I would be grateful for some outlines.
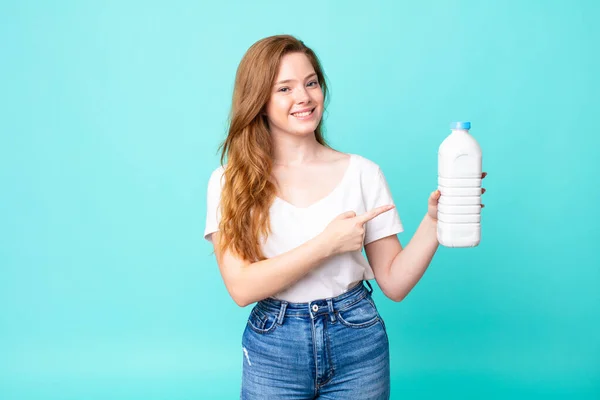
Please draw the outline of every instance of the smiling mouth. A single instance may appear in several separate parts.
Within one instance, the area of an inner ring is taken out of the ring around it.
[[[301,118],[309,116],[315,111],[315,108],[311,109],[313,110],[297,113],[292,113],[291,115],[295,117]]]

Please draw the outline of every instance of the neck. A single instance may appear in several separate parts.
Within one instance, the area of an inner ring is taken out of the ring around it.
[[[287,134],[272,134],[274,150],[273,157],[273,161],[275,165],[284,165],[289,166],[300,165],[317,159],[322,150],[323,146],[317,142],[315,135],[313,134],[302,136],[298,136]]]

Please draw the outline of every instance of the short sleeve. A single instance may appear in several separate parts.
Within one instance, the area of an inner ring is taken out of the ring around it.
[[[221,219],[220,204],[222,185],[222,179],[224,170],[221,166],[213,172],[210,176],[207,189],[206,214],[204,237],[207,241],[212,242],[212,234],[218,231],[220,219]]]
[[[397,234],[403,231],[403,226],[397,208],[395,208],[376,217],[365,224],[365,234],[364,245],[388,236]],[[365,200],[365,204],[367,211],[383,205],[394,204],[390,189],[388,184],[381,169],[377,166],[377,172],[373,180],[368,180],[364,196]]]

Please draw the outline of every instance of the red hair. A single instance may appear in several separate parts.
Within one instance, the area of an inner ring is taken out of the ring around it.
[[[276,188],[271,178],[273,146],[265,112],[278,72],[280,63],[283,56],[290,53],[301,53],[307,56],[316,73],[325,99],[327,90],[324,73],[316,54],[301,41],[289,35],[277,35],[265,38],[253,44],[244,55],[238,67],[236,75],[227,137],[221,145],[221,163],[224,167],[224,183],[221,195],[221,219],[219,227],[221,237],[220,246],[223,251],[229,249],[242,258],[251,262],[259,261],[265,258],[261,249],[261,242],[270,232],[269,210],[276,194]],[[322,134],[322,120],[315,130],[316,140],[321,144],[327,146]]]

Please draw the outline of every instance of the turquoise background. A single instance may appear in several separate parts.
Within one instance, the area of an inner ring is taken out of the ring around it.
[[[375,295],[391,336],[392,399],[600,399],[600,259],[598,248],[600,65],[600,3],[593,1],[454,1],[434,1],[285,3],[277,1],[246,2],[120,1],[1,1],[0,14],[0,399],[59,399],[232,399],[238,396],[242,361],[241,336],[249,309],[239,309],[227,295],[208,243],[203,241],[206,183],[218,160],[217,147],[224,136],[235,70],[246,49],[259,38],[280,33],[295,34],[318,52],[330,82],[331,99],[326,118],[327,137],[337,150],[362,154],[380,164],[388,180],[406,229],[399,237],[406,246],[426,211],[427,196],[437,185],[437,149],[453,120],[470,120],[483,150],[486,192],[481,246],[473,249],[440,249],[422,280],[402,303],[392,303],[376,288]]]

